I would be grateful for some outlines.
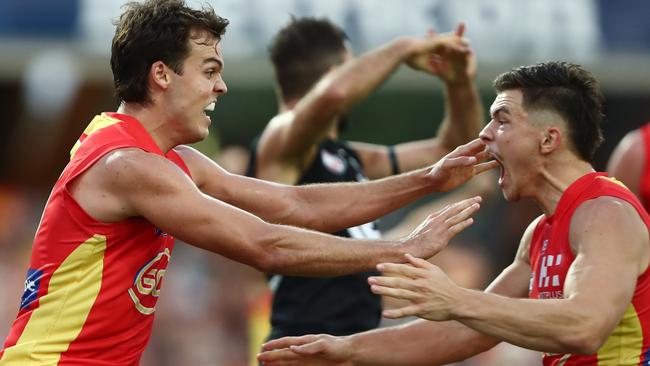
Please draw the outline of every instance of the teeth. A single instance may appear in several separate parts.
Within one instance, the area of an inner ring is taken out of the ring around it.
[[[214,111],[216,102],[213,102],[211,103],[207,106],[206,106],[204,110],[209,111]]]

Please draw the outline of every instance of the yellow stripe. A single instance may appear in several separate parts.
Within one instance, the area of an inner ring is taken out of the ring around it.
[[[106,237],[101,235],[94,235],[82,244],[67,257],[53,274],[50,280],[47,294],[39,299],[39,307],[33,312],[16,345],[6,349],[1,362],[2,366],[57,365],[61,355],[78,336],[99,293],[101,285],[103,270],[103,259],[106,248]]]
[[[643,335],[640,321],[632,304],[630,304],[621,321],[614,330],[603,346],[598,350],[598,366],[609,366],[638,365],[642,350]]]
[[[104,113],[100,115],[95,116],[91,122],[86,128],[83,133],[88,136],[100,129],[104,128],[122,121],[111,117]],[[70,152],[71,159],[73,158],[81,143],[82,142],[78,140],[73,147]]]
[[[612,183],[616,184],[625,188],[627,188],[624,183],[613,177],[609,177],[599,176],[596,178],[603,179],[610,181]]]

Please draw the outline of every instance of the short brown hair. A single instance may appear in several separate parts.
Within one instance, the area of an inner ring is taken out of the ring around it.
[[[569,138],[581,159],[593,163],[595,151],[603,141],[601,125],[603,117],[602,109],[603,97],[598,82],[590,72],[578,65],[565,62],[552,61],[519,67],[498,76],[493,83],[497,92],[508,90],[518,89],[522,91],[524,108],[529,110],[540,109],[550,109],[566,119],[569,129]]]
[[[292,17],[290,22],[275,35],[269,50],[270,56],[274,66],[276,78],[284,99],[299,98],[306,94],[317,81],[334,66],[343,62],[346,49],[345,44],[347,37],[343,30],[326,19],[320,19],[308,17],[302,18]]]
[[[216,14],[210,6],[206,5],[200,10],[195,10],[186,6],[183,0],[147,0],[141,3],[131,1],[123,6],[124,11],[115,22],[116,28],[112,43],[111,62],[116,96],[120,101],[147,104],[151,102],[148,89],[147,78],[150,67],[155,61],[162,61],[177,73],[181,75],[183,61],[188,57],[190,50],[188,43],[189,39],[198,33],[211,35],[220,40],[229,22]]]

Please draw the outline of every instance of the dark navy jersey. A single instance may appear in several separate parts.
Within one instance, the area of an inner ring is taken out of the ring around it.
[[[335,335],[345,335],[376,328],[381,318],[381,298],[372,293],[367,282],[367,277],[378,274],[374,272],[367,272],[344,276],[321,278],[269,275],[269,283],[274,294],[273,299],[271,321],[272,330],[270,339],[284,336],[323,333]],[[361,181],[366,180],[358,155],[346,143],[328,139],[320,144],[316,157],[299,181],[297,185],[332,182]],[[336,232],[337,236],[371,239],[380,237],[374,222]],[[249,174],[254,172],[255,161],[251,160]]]

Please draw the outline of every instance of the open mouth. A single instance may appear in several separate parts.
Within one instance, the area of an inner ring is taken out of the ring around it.
[[[496,161],[499,164],[500,170],[499,180],[498,181],[499,185],[502,185],[506,175],[506,173],[504,165],[501,159],[493,152],[489,151],[488,153],[490,157]]]
[[[210,112],[214,111],[216,103],[216,101],[213,101],[204,108],[204,111],[209,112]]]

